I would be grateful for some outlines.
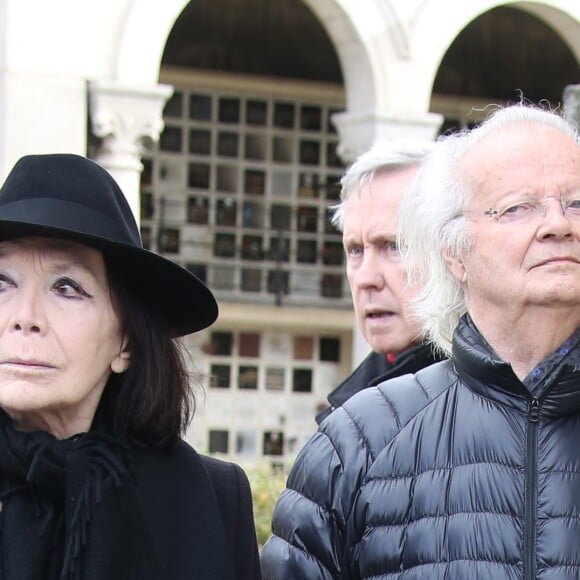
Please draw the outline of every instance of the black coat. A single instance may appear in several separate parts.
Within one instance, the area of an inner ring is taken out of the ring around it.
[[[388,362],[387,358],[383,353],[371,352],[348,377],[331,392],[328,397],[329,407],[321,412],[316,417],[316,421],[319,425],[332,411],[341,406],[352,396],[363,389],[373,386],[392,378],[415,372],[442,359],[429,344],[421,344],[410,348],[398,355],[392,364]]]
[[[577,334],[532,371],[523,384],[506,364],[491,351],[475,328],[463,319],[455,333],[452,358],[423,369],[416,374],[393,379],[355,395],[322,423],[318,431],[300,453],[273,515],[273,535],[261,551],[264,579],[355,580],[363,579],[436,580],[578,580],[580,567],[580,346]]]
[[[107,431],[106,404],[102,404],[90,433],[60,441],[45,431],[22,432],[14,428],[9,417],[0,410],[0,578],[7,580],[36,580],[42,578],[74,578],[86,580],[215,580],[259,580],[260,572],[249,482],[241,468],[233,464],[199,455],[182,440],[169,450],[122,442]]]
[[[149,525],[164,568],[165,580],[214,580],[215,572],[229,558],[234,580],[260,580],[258,549],[253,517],[251,491],[247,477],[241,468],[235,464],[200,455],[183,441],[170,453],[149,450],[138,452],[135,463],[135,473],[140,486],[140,496],[149,521]],[[227,556],[223,551],[223,545],[227,546]]]

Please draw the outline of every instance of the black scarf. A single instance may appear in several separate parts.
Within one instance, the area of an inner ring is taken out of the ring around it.
[[[129,459],[129,448],[117,439],[99,431],[87,433],[65,440],[58,440],[46,432],[25,433],[15,430],[7,415],[0,411],[0,498],[3,507],[0,516],[0,579],[5,580],[157,580],[162,579],[161,565],[143,516]]]

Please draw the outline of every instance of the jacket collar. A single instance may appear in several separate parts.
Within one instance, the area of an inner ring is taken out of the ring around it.
[[[467,314],[460,321],[454,334],[452,352],[452,357],[458,376],[471,390],[499,403],[526,413],[531,398],[538,398],[541,402],[544,415],[556,417],[580,413],[580,334],[578,330],[567,342],[571,347],[561,352],[561,347],[539,364],[535,370],[539,372],[540,378],[533,383],[528,376],[523,383],[515,374],[510,364],[502,360],[480,334]]]
[[[398,355],[392,365],[388,361],[384,353],[371,352],[353,372],[329,394],[328,399],[333,408],[339,407],[354,394],[364,388],[376,385],[387,380],[404,374],[413,373],[442,359],[440,355],[435,352],[431,344],[427,343],[422,343],[411,347]]]

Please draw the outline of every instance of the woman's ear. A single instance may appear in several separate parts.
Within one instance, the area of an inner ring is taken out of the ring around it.
[[[461,284],[465,284],[467,280],[467,276],[465,267],[462,258],[452,255],[447,248],[443,253],[445,262],[449,270],[456,280]]]
[[[128,351],[122,351],[111,363],[111,369],[113,373],[119,374],[125,372],[128,368],[130,364],[130,360],[131,356]]]
[[[119,353],[111,362],[110,368],[113,373],[119,374],[125,372],[128,368],[130,364],[131,360],[131,354],[128,348],[128,340],[125,338],[123,341],[122,349]]]

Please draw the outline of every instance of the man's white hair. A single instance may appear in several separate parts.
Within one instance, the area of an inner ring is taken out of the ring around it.
[[[354,191],[358,191],[366,184],[370,183],[377,175],[417,165],[433,150],[434,143],[430,141],[402,139],[387,141],[382,141],[376,144],[368,151],[358,157],[343,175],[340,182],[341,186],[340,202],[330,208],[333,212],[331,220],[338,230],[343,231],[346,201]]]
[[[460,162],[475,145],[490,134],[497,134],[514,125],[532,125],[555,129],[568,136],[580,146],[580,138],[575,125],[556,112],[546,110],[527,104],[519,104],[497,109],[479,126],[473,129],[442,137],[437,141],[434,151],[423,162],[416,177],[403,200],[399,216],[399,237],[410,282],[421,288],[415,302],[416,314],[425,335],[439,350],[447,355],[451,354],[452,336],[459,319],[466,312],[465,289],[450,273],[444,259],[444,253],[455,256],[469,252],[472,242],[465,214],[475,193],[471,185],[473,176],[467,175]]]

